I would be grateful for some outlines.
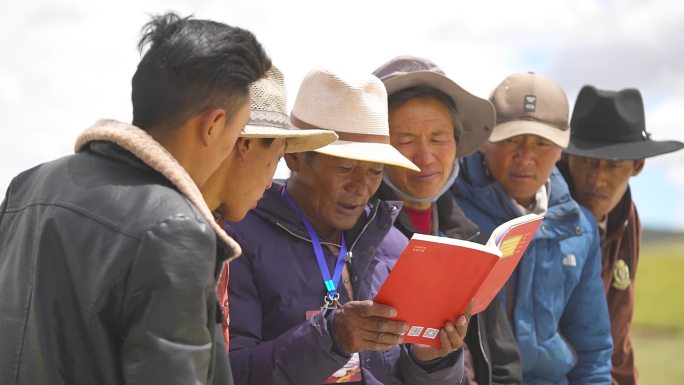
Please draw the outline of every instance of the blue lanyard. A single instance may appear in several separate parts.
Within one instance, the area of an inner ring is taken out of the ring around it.
[[[289,195],[285,187],[283,187],[281,195],[292,208],[294,211],[298,213],[308,232],[312,243],[314,251],[327,293],[325,297],[326,305],[335,302],[339,299],[339,294],[337,288],[344,266],[344,260],[347,253],[346,243],[344,237],[344,232],[340,230],[340,244],[341,246],[334,272],[332,278],[331,277],[319,239],[315,230],[299,208]]]

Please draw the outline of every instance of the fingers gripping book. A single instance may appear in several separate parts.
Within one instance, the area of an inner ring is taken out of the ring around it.
[[[464,312],[468,304],[473,301],[472,314],[479,313],[488,306],[512,274],[544,217],[534,214],[528,214],[506,222],[496,228],[485,245],[473,242],[422,234],[414,234],[399,258],[395,266],[375,297],[373,301],[393,306],[398,312],[396,319],[407,322],[411,328],[404,337],[406,343],[421,343],[439,347],[438,333],[448,321],[455,322]]]

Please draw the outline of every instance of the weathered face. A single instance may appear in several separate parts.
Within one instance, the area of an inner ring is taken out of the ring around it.
[[[299,197],[297,202],[304,213],[319,233],[323,235],[338,230],[346,230],[352,228],[363,212],[370,198],[377,190],[382,179],[383,165],[378,163],[373,163],[347,159],[314,153],[289,154],[285,156],[288,166],[293,173],[288,183],[288,190],[293,197]]]
[[[447,181],[452,171],[457,151],[457,146],[451,114],[448,108],[435,97],[427,96],[413,98],[408,100],[398,108],[394,108],[389,114],[390,138],[391,144],[400,152],[420,168],[418,172],[395,166],[387,166],[387,173],[394,185],[407,194],[420,198],[426,198],[436,195]]]
[[[482,148],[485,158],[486,165],[493,178],[501,184],[506,192],[522,206],[527,206],[532,202],[537,191],[549,178],[554,168],[555,164],[560,158],[562,148],[547,139],[534,135],[520,135],[498,142],[487,142]]]
[[[250,138],[240,138],[236,143],[235,148],[231,154],[213,175],[202,190],[205,198],[209,201],[206,191],[213,188],[217,197],[216,203],[225,220],[238,221],[244,218],[248,211],[256,207],[257,202],[263,195],[264,191],[270,187],[279,161],[284,154],[286,143],[286,139],[276,139],[269,145],[264,144],[261,140]],[[213,210],[217,207],[209,207]]]
[[[638,175],[644,166],[644,160],[629,160],[615,161],[567,155],[566,160],[574,188],[574,198],[581,204],[589,209],[599,222],[617,205],[627,189],[630,177]]]

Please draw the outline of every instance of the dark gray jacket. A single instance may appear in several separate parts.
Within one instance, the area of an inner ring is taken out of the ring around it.
[[[187,193],[188,187],[175,185],[130,152],[111,142],[93,141],[83,145],[83,151],[33,168],[15,177],[0,208],[0,384],[69,384],[182,384],[231,383],[224,344],[217,322],[217,305],[214,291],[217,260],[216,233],[204,213]],[[99,129],[119,131],[116,122],[100,122]],[[120,123],[123,132],[141,131]],[[130,143],[143,144],[134,134]]]

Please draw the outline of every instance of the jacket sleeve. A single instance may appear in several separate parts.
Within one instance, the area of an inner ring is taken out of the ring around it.
[[[1,223],[6,211],[8,203],[7,204],[9,197],[9,188],[8,188],[4,198],[3,199],[1,204],[0,205],[0,223]]]
[[[212,355],[214,331],[208,328],[215,322],[216,298],[214,293],[215,237],[209,226],[193,218],[177,216],[161,222],[146,231],[140,242],[137,252],[128,274],[124,313],[125,323],[124,338],[121,349],[122,371],[126,384],[207,384],[213,371]]]
[[[235,384],[243,385],[314,384],[322,383],[326,378],[345,364],[350,359],[333,351],[333,342],[326,317],[320,314],[302,322],[286,332],[272,339],[266,341],[262,335],[262,305],[255,282],[253,270],[250,262],[250,250],[243,247],[243,255],[230,264],[229,296],[230,310],[230,358]]]
[[[499,296],[496,296],[485,312],[486,341],[482,341],[489,347],[489,356],[491,368],[491,379],[490,383],[493,385],[500,384],[518,384],[522,383],[522,366],[520,354],[518,350],[517,343]]]
[[[233,385],[233,377],[230,363],[224,340],[224,336],[221,324],[217,322],[215,326],[214,342],[216,355],[216,369],[212,377],[213,377],[212,384],[219,385]],[[221,363],[225,363],[225,365],[221,365]]]
[[[5,198],[0,205],[0,223],[1,223],[4,216],[7,204],[7,198]]]
[[[398,370],[401,376],[401,380],[403,384],[437,385],[455,384],[461,384],[464,377],[464,358],[463,349],[459,349],[438,360],[433,363],[418,363],[412,357],[409,351],[406,347],[402,347],[399,359],[397,362]]]
[[[561,332],[569,341],[577,356],[577,364],[568,374],[569,384],[611,384],[610,372],[611,368],[612,341],[609,316],[601,273],[601,255],[599,245],[599,234],[594,224],[593,233],[588,237],[589,249],[578,286],[574,289],[560,321]]]

